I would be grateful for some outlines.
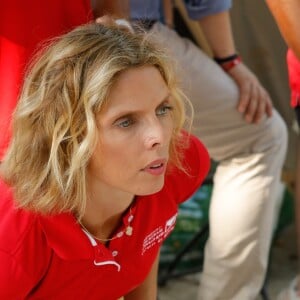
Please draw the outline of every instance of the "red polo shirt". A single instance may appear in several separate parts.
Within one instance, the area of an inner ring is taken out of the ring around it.
[[[164,188],[154,195],[137,197],[131,209],[123,218],[123,223],[116,233],[118,237],[105,246],[83,232],[73,215],[66,213],[53,216],[41,216],[19,209],[14,208],[11,189],[2,182],[0,184],[0,267],[0,299],[93,299],[114,300],[126,294],[143,282],[149,272],[163,242],[173,229],[175,224],[178,204],[184,201],[195,192],[207,174],[209,167],[209,159],[206,149],[196,138],[192,137],[190,147],[186,150],[184,163],[189,175],[177,169],[173,169],[166,175]],[[133,228],[132,236],[121,234],[130,220],[127,218],[133,218],[130,223]]]
[[[1,0],[0,3],[0,99],[0,160],[5,152],[10,136],[10,126],[11,116],[16,105],[20,88],[23,78],[25,68],[39,44],[43,41],[66,32],[77,26],[87,22],[93,18],[90,5],[90,0],[48,0],[44,1],[38,0]]]
[[[287,53],[287,62],[289,78],[289,82],[291,91],[291,106],[293,107],[300,106],[300,62],[290,48]]]

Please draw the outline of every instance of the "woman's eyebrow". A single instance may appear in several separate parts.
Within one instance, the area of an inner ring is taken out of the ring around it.
[[[167,102],[169,102],[171,95],[171,93],[168,93],[163,99],[157,106],[157,108],[161,106],[163,104]]]
[[[121,118],[131,116],[137,114],[143,110],[140,109],[130,109],[117,113],[116,114],[113,118],[117,120]],[[168,93],[163,99],[155,108],[156,109],[162,105],[167,102],[169,102],[169,99],[171,95],[171,93]]]

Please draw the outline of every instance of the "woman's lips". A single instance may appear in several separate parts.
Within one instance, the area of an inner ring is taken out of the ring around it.
[[[154,161],[149,164],[143,169],[141,170],[147,172],[152,175],[160,175],[164,174],[165,170],[166,170],[166,166],[167,160],[165,159],[159,159]]]

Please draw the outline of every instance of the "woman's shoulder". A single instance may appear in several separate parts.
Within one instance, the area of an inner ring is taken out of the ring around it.
[[[7,295],[16,295],[16,293],[21,296],[24,292],[24,298],[29,289],[41,279],[47,267],[51,254],[50,250],[45,241],[39,222],[38,216],[32,212],[26,211],[16,206],[13,193],[13,189],[0,178],[0,263],[1,267],[0,272],[0,276],[3,280],[0,284],[0,298],[8,299]]]
[[[17,207],[15,201],[12,187],[7,184],[0,177],[0,215],[2,216],[0,219],[0,250],[5,251],[8,253],[15,253],[19,247],[23,244],[32,228],[37,221],[37,218],[35,214]]]
[[[166,177],[165,188],[172,192],[172,193],[176,199],[177,203],[183,202],[195,192],[197,188],[201,185],[205,178],[209,170],[210,164],[210,159],[207,151],[205,147],[200,140],[196,137],[192,135],[186,135],[186,139],[188,139],[187,147],[183,150],[182,165],[183,169],[175,168],[171,168],[170,172]]]

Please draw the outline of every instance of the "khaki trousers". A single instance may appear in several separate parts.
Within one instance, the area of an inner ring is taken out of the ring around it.
[[[276,196],[287,145],[287,131],[283,120],[275,110],[273,116],[256,125],[246,123],[241,114],[236,111],[239,95],[237,86],[226,73],[189,40],[179,37],[176,32],[157,22],[150,30],[174,55],[177,70],[183,85],[183,89],[194,105],[195,115],[194,131],[207,147],[212,158],[220,162],[214,177],[214,186],[210,209],[210,236],[205,249],[205,256],[204,269],[200,279],[199,300],[246,300],[255,299],[261,289],[265,276],[268,260],[269,249],[276,213]]]

